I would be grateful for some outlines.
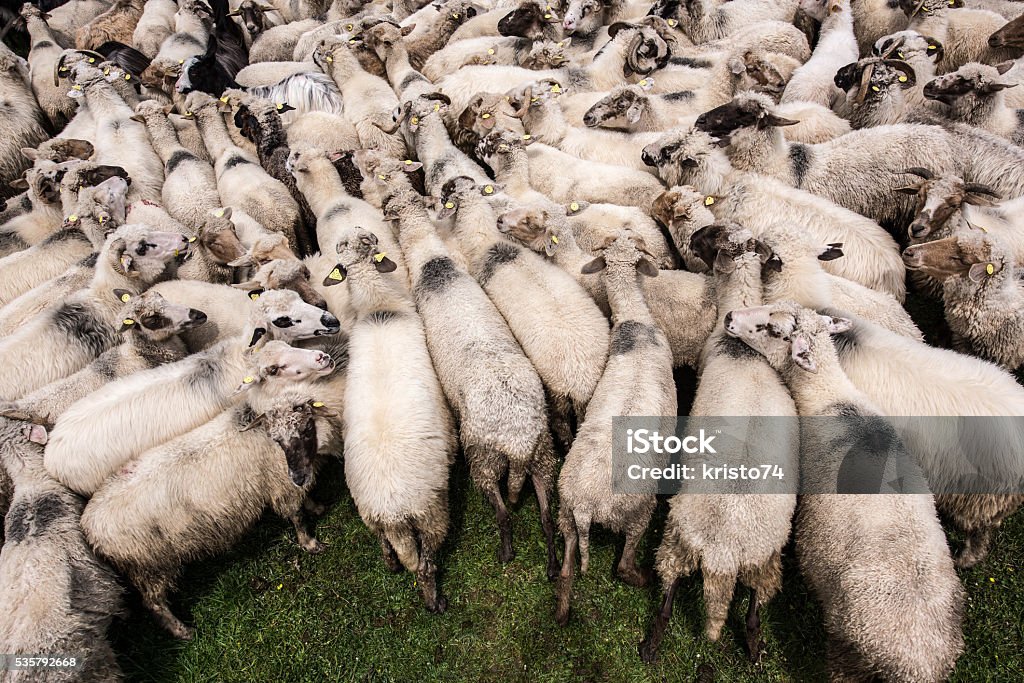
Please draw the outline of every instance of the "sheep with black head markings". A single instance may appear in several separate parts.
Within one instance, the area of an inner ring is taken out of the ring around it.
[[[655,495],[643,493],[622,493],[614,489],[618,477],[613,470],[612,454],[613,450],[612,418],[620,416],[649,417],[660,423],[661,433],[671,433],[677,411],[676,390],[672,375],[672,353],[665,335],[652,318],[638,278],[658,276],[658,271],[643,249],[643,243],[624,231],[602,251],[602,255],[583,266],[582,273],[593,273],[603,270],[613,322],[608,360],[559,477],[559,524],[565,540],[565,550],[556,590],[556,619],[561,626],[568,622],[577,548],[580,554],[581,571],[586,573],[589,565],[589,541],[591,524],[600,524],[626,536],[624,549],[617,567],[617,575],[630,586],[645,586],[649,579],[636,563],[636,551],[656,505]]]
[[[140,454],[137,462],[115,473],[91,498],[82,515],[82,529],[94,550],[127,576],[158,623],[176,637],[189,640],[193,633],[171,612],[166,597],[185,563],[227,550],[257,522],[266,506],[294,524],[300,546],[309,553],[320,553],[324,547],[308,531],[304,507],[318,467],[318,432],[325,427],[322,418],[334,415],[315,395],[320,387],[312,380],[335,371],[332,358],[319,351],[292,348],[283,342],[271,341],[247,363],[247,376],[233,378],[242,404],[227,409],[201,426]]]
[[[349,359],[344,408],[344,445],[346,482],[364,522],[380,539],[384,560],[391,571],[414,571],[427,610],[441,614],[448,604],[437,585],[436,555],[448,531],[448,472],[458,445],[452,417],[431,361],[423,325],[402,277],[396,277],[395,264],[379,247],[375,235],[357,226],[342,236],[337,245],[338,260],[324,284],[347,284],[356,319],[349,336]],[[383,431],[380,426],[386,422],[392,425]]]
[[[927,493],[897,493],[883,483],[883,493],[843,493],[847,446],[868,430],[877,446],[857,460],[865,467],[884,467],[896,458],[903,462],[908,451],[896,432],[881,417],[881,410],[845,376],[829,335],[850,330],[850,320],[821,314],[786,301],[768,306],[733,310],[725,319],[726,333],[740,339],[766,358],[788,385],[801,416],[800,479],[805,490],[796,517],[796,547],[802,573],[823,606],[830,672],[834,679],[880,676],[893,681],[941,681],[947,678],[964,646],[961,625],[964,597],[932,499]],[[908,469],[907,480],[917,480]]]

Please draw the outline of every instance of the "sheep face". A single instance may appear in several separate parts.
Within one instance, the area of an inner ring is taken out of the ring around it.
[[[550,35],[558,30],[559,18],[556,12],[552,9],[550,4],[543,4],[535,0],[526,0],[520,7],[514,10],[499,20],[497,27],[499,34],[507,37],[516,36],[534,40],[538,40],[557,36]]]
[[[481,139],[476,148],[478,156],[493,170],[498,174],[506,169],[512,161],[515,155],[522,153],[524,147],[532,143],[532,138],[528,135],[519,135],[508,131],[492,132]]]
[[[708,196],[689,185],[675,186],[664,192],[655,199],[651,209],[651,217],[668,229],[673,239],[679,239],[676,230],[681,226],[697,224],[701,227],[714,222],[714,216],[708,207],[714,205],[716,198],[712,196]]]
[[[728,141],[736,131],[753,128],[759,130],[774,127],[794,125],[799,122],[775,115],[771,110],[773,102],[767,96],[750,93],[745,93],[736,97],[731,101],[702,114],[697,118],[695,127],[723,141]]]
[[[266,290],[286,289],[296,292],[306,303],[327,311],[327,303],[323,296],[312,287],[310,283],[311,275],[307,265],[293,258],[287,259],[272,260],[260,267],[248,282],[232,285],[240,289],[249,290],[250,296],[259,294]]]
[[[911,270],[920,270],[937,279],[944,279],[952,277],[968,277],[972,282],[980,283],[999,273],[1009,264],[1010,258],[1003,247],[991,237],[979,232],[967,232],[943,239],[908,247],[903,254],[904,264]]]
[[[1024,48],[1024,15],[1022,15],[1004,25],[1003,27],[996,31],[989,37],[988,42],[989,46],[995,48],[1006,48],[1010,47],[1019,48]]]
[[[279,403],[262,414],[257,420],[263,422],[268,435],[279,445],[284,453],[291,481],[295,486],[304,487],[312,482],[318,443],[316,421],[318,417],[336,417],[334,413],[325,408],[322,402],[316,401],[294,402],[289,401]]]
[[[779,372],[786,371],[795,365],[805,371],[813,373],[817,371],[816,354],[827,346],[831,346],[829,335],[848,331],[852,323],[848,319],[822,315],[791,302],[782,302],[770,305],[736,310],[727,313],[724,319],[725,332],[730,336],[738,338],[766,358],[770,365]]]
[[[675,185],[686,184],[701,170],[714,150],[716,144],[722,144],[703,131],[696,129],[675,129],[642,149],[641,158],[646,165],[657,168],[660,176],[670,184]]]
[[[583,266],[581,270],[582,274],[591,274],[607,268],[614,270],[633,269],[642,274],[649,277],[654,277],[658,275],[658,269],[655,264],[656,258],[650,253],[641,237],[630,230],[625,229],[620,231],[618,235],[608,237],[598,249],[601,253],[597,258]]]
[[[492,183],[477,185],[472,178],[465,176],[459,176],[450,179],[442,186],[441,194],[438,200],[438,211],[437,218],[441,220],[449,217],[458,211],[461,202],[470,195],[480,195],[484,197],[492,197],[501,191],[502,187]]]
[[[171,302],[152,289],[130,298],[128,303],[122,310],[122,323],[119,329],[121,333],[131,332],[139,334],[153,341],[163,341],[186,330],[191,329],[206,322],[207,317],[204,312]]]
[[[906,61],[920,55],[925,55],[934,65],[942,59],[944,52],[943,45],[937,40],[930,36],[923,35],[915,31],[909,30],[891,34],[878,39],[873,47],[874,56],[886,58],[892,58]]]
[[[254,39],[266,29],[266,24],[264,14],[269,11],[273,11],[273,7],[248,0],[244,0],[239,5],[237,10],[229,13],[229,16],[238,16],[241,24],[250,35]]]
[[[567,35],[589,35],[595,32],[603,25],[605,5],[601,0],[569,0],[564,15],[562,26]]]
[[[158,231],[143,224],[126,224],[114,231],[107,239],[104,249],[115,270],[143,283],[152,283],[163,274],[168,264],[176,259],[183,258],[189,253],[189,238],[179,233]]]
[[[847,93],[849,99],[859,104],[882,100],[890,96],[893,92],[914,87],[916,83],[916,76],[912,67],[905,62],[898,60],[870,58],[842,67],[834,78],[835,85]]]
[[[555,218],[545,207],[538,205],[522,207],[508,211],[500,216],[497,223],[498,230],[509,237],[522,243],[533,251],[552,257],[561,240],[565,238],[565,226],[559,225]]]
[[[22,152],[25,157],[34,161],[38,159],[47,159],[56,163],[62,163],[74,159],[85,160],[90,158],[94,152],[94,147],[89,141],[69,138],[53,138],[39,145],[38,149],[23,148]]]
[[[24,177],[10,182],[10,186],[16,189],[28,189],[35,198],[46,204],[57,204],[60,200],[60,183],[67,171],[66,167],[47,161],[37,161],[36,165],[26,171]]]
[[[945,176],[937,179],[924,169],[910,169],[908,173],[916,175],[922,179],[917,183],[898,189],[900,193],[916,195],[917,204],[915,216],[908,229],[909,235],[914,240],[924,239],[944,227],[952,216],[965,203],[983,206],[991,206],[999,200],[998,194],[987,186],[977,183],[969,183],[956,176]]]
[[[583,123],[588,127],[627,128],[638,123],[649,105],[646,92],[653,87],[653,79],[643,79],[640,83],[633,85],[621,86],[594,104],[583,116]]]
[[[478,93],[461,114],[459,118],[459,126],[481,137],[485,136],[494,130],[509,130],[525,134],[521,120],[516,117],[516,112],[511,103],[511,96],[504,96],[494,93]]]
[[[248,360],[246,374],[242,379],[239,391],[245,391],[258,386],[265,390],[271,388],[269,384],[279,384],[281,389],[288,383],[300,382],[330,374],[336,366],[330,355],[320,350],[296,348],[283,341],[273,340],[252,352]]]
[[[935,78],[924,86],[923,93],[926,98],[939,101],[949,106],[954,106],[960,100],[967,100],[960,105],[969,109],[976,102],[990,99],[1003,89],[1014,87],[1016,83],[1002,83],[1000,77],[1013,66],[1011,62],[997,67],[971,63],[960,67],[957,71]]]
[[[78,201],[73,211],[64,218],[64,227],[76,226],[85,229],[87,237],[96,245],[102,245],[108,235],[126,221],[126,198],[129,184],[121,177],[112,177],[93,187],[86,187],[79,190]]]
[[[388,21],[381,21],[367,29],[362,35],[363,43],[378,56],[379,60],[386,61],[396,45],[402,42],[415,28],[414,24],[405,27],[401,27]]]
[[[735,90],[740,91],[746,90],[764,93],[776,100],[780,97],[793,72],[800,64],[795,60],[786,61],[785,56],[776,55],[772,58],[765,54],[747,50],[742,56],[737,56],[730,60],[729,65],[736,80]]]
[[[765,270],[781,270],[781,261],[766,244],[754,238],[750,231],[739,224],[727,222],[708,225],[694,232],[690,239],[690,250],[712,270],[717,273],[728,274],[734,271],[738,262],[745,259],[758,259]]]
[[[314,337],[335,335],[340,331],[340,323],[334,315],[310,304],[304,302],[296,292],[289,290],[266,290],[255,299],[255,306],[251,313],[250,321],[254,330],[250,345],[258,344],[267,334],[272,338],[290,342]]]
[[[371,232],[359,227],[352,227],[339,240],[336,247],[339,257],[337,265],[324,281],[324,286],[330,286],[342,282],[354,268],[372,268],[381,273],[393,272],[397,266],[385,253],[379,249],[377,236]]]
[[[570,61],[570,56],[568,49],[571,43],[571,37],[560,41],[544,40],[534,42],[526,56],[521,59],[519,65],[524,68],[536,70],[560,68]]]
[[[352,164],[362,177],[360,184],[360,189],[366,200],[381,206],[393,195],[396,189],[405,189],[411,187],[403,174],[414,172],[422,167],[422,163],[409,160],[399,161],[384,156],[374,150],[357,150],[351,154]]]
[[[926,17],[936,15],[943,15],[949,9],[956,9],[965,7],[964,0],[898,0],[899,6],[910,19],[920,16]]]

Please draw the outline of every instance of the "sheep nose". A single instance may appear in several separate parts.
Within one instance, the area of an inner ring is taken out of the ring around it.
[[[902,259],[905,265],[912,266],[919,264],[920,260],[918,251],[914,246],[906,248],[902,255]]]
[[[202,311],[195,309],[190,309],[189,314],[189,320],[196,324],[200,324],[206,322],[208,318],[206,314]]]
[[[916,222],[910,225],[910,233],[912,237],[918,238],[926,235],[928,231],[928,227],[927,224]]]
[[[590,127],[594,127],[598,124],[595,116],[588,112],[583,117],[583,122],[585,126]]]
[[[563,23],[563,28],[567,31],[571,31],[575,29],[576,25],[574,21],[566,20]]]
[[[335,332],[340,331],[340,322],[334,315],[329,312],[324,312],[320,320],[321,324],[326,328],[331,329]]]
[[[997,34],[994,34],[989,37],[988,42],[988,46],[995,48],[1001,47],[1003,45],[1003,41],[1001,36]]]
[[[641,159],[645,165],[653,167],[657,165],[655,157],[651,153],[648,148],[643,148],[641,155]]]
[[[724,318],[724,325],[727,329],[731,327],[732,317],[732,312],[730,311],[731,312],[727,312]]]

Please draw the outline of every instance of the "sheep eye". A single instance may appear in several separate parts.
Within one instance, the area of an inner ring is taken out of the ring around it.
[[[266,367],[265,373],[269,376],[275,376],[279,373],[280,367],[276,365]]]
[[[135,252],[138,256],[142,256],[146,254],[150,245],[144,242],[142,242],[136,247]]]
[[[293,321],[290,317],[282,316],[277,318],[272,321],[273,325],[280,328],[287,328],[293,326],[297,322],[302,322],[300,321]]]

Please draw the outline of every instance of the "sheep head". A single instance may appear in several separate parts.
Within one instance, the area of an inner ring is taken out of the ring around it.
[[[588,127],[627,128],[638,123],[649,106],[647,93],[653,88],[654,78],[644,78],[636,84],[620,85],[592,106],[583,116],[583,124]]]
[[[208,320],[206,314],[199,310],[171,302],[154,290],[148,290],[138,295],[131,295],[128,301],[121,309],[121,322],[118,329],[119,333],[137,333],[152,341],[164,341],[184,331],[203,324]]]
[[[732,337],[738,338],[766,358],[770,365],[779,372],[787,372],[795,366],[807,372],[817,373],[820,354],[836,354],[829,335],[845,332],[852,327],[852,322],[845,318],[823,315],[792,302],[782,302],[769,305],[731,311],[724,318],[725,333]]]
[[[903,253],[903,262],[909,270],[918,270],[938,279],[943,280],[953,277],[969,279],[972,283],[981,284],[1013,266],[1012,257],[1006,247],[993,236],[974,230],[953,235],[947,238],[909,246]]]
[[[969,183],[959,177],[951,175],[936,177],[925,169],[908,169],[905,173],[919,177],[918,181],[905,187],[897,188],[898,192],[915,196],[916,202],[915,216],[908,229],[911,239],[917,240],[926,238],[944,227],[956,211],[960,210],[965,203],[981,206],[992,206],[1000,200],[999,194],[987,186],[977,183]]]
[[[949,106],[956,106],[960,100],[964,100],[963,106],[971,108],[979,101],[989,100],[1004,89],[1015,87],[1016,83],[1003,82],[1001,77],[1013,66],[1013,62],[1006,62],[996,66],[992,66],[975,63],[965,64],[955,71],[938,77],[927,83],[924,87],[923,93],[926,98],[938,101]]]
[[[267,290],[290,290],[296,292],[304,302],[323,310],[328,310],[327,300],[310,284],[311,274],[308,268],[303,262],[295,258],[272,260],[262,265],[252,276],[249,281],[232,285],[236,288],[248,291],[251,298],[258,296]]]

